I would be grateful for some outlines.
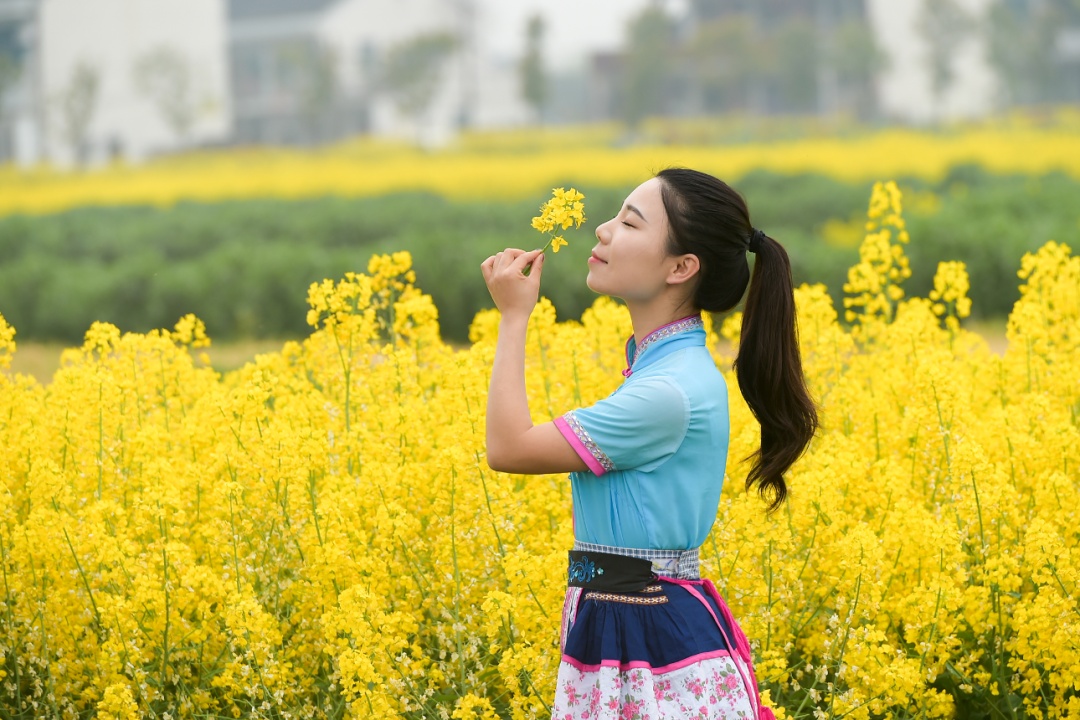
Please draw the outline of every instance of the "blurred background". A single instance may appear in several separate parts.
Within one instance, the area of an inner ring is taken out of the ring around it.
[[[1016,291],[1020,258],[1052,239],[1080,248],[1080,0],[410,0],[0,0],[0,314],[19,331],[15,367],[48,378],[63,345],[77,344],[96,319],[136,332],[171,326],[186,312],[201,317],[218,348],[258,341],[270,346],[306,334],[306,290],[312,282],[364,269],[373,253],[411,251],[420,287],[435,298],[445,338],[464,344],[473,314],[491,304],[476,269],[484,257],[506,246],[541,246],[528,221],[554,185],[585,191],[588,222],[547,270],[544,291],[564,318],[576,318],[595,299],[582,280],[595,226],[616,211],[628,191],[660,166],[686,164],[730,180],[747,198],[756,221],[789,249],[796,282],[824,282],[838,307],[864,231],[866,205],[874,180],[896,179],[904,190],[912,269],[908,295],[928,293],[939,260],[963,260],[971,274],[973,315],[1000,343]]]
[[[316,145],[360,134],[406,138],[430,147],[444,146],[463,130],[619,120],[633,127],[647,116],[685,117],[737,112],[752,116],[845,114],[870,122],[924,123],[986,116],[1010,107],[1080,102],[1080,0],[584,0],[572,4],[523,0],[0,0],[0,160],[29,166],[43,161],[65,166],[144,158],[197,147],[261,144]]]

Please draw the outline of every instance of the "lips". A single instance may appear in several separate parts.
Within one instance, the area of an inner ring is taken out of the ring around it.
[[[607,262],[599,257],[594,251],[589,260],[591,262],[596,262],[600,263],[607,264]]]

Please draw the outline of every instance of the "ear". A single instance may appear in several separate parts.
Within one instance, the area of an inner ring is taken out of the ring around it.
[[[672,258],[675,263],[670,266],[666,282],[671,285],[683,284],[694,278],[699,274],[701,267],[700,262],[697,256],[693,254],[686,254]]]

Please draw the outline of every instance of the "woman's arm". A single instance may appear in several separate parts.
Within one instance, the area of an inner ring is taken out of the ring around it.
[[[533,426],[528,405],[524,372],[526,332],[529,318],[538,298],[544,258],[541,252],[508,249],[487,259],[481,266],[485,281],[501,316],[487,405],[486,436],[488,465],[496,471],[529,474],[541,474],[587,470],[586,465],[551,421]],[[527,277],[521,273],[532,262],[531,274]]]

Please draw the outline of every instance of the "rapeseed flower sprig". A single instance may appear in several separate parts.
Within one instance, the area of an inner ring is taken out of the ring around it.
[[[1018,277],[1025,281],[1021,286],[1021,296],[1009,318],[1006,332],[1010,349],[1023,348],[1029,362],[1043,362],[1056,363],[1064,355],[1080,352],[1080,275],[1080,256],[1073,255],[1067,245],[1050,241],[1035,253],[1027,253],[1022,259]]]
[[[173,330],[136,334],[96,323],[46,386],[0,374],[0,676],[0,704],[16,716],[340,718],[343,704],[362,717],[522,718],[544,716],[554,688],[565,551],[573,539],[570,490],[564,476],[521,477],[490,471],[484,460],[484,400],[497,331],[494,311],[476,316],[468,349],[453,350],[439,341],[436,309],[414,284],[407,253],[375,258],[366,271],[310,288],[312,334],[223,377],[191,357],[208,339],[197,318],[184,317]],[[786,718],[950,717],[966,707],[985,715],[1066,717],[1075,712],[1080,640],[1075,601],[1080,581],[1076,466],[1080,466],[1080,336],[1080,257],[1054,242],[1020,260],[1021,296],[1008,322],[1008,348],[1000,358],[950,318],[962,319],[967,280],[960,266],[944,263],[928,299],[888,292],[904,279],[902,266],[877,236],[855,283],[869,294],[849,328],[821,286],[803,286],[795,293],[804,366],[825,428],[792,471],[784,518],[767,518],[739,480],[758,439],[755,420],[735,390],[730,400],[732,437],[723,498],[702,559],[750,636],[764,690]],[[537,303],[526,340],[527,392],[537,421],[608,396],[621,380],[623,339],[633,331],[625,307],[602,298],[576,322],[558,322],[550,302]],[[892,248],[902,225],[899,197],[883,185],[875,196],[872,235],[888,229]],[[0,359],[15,336],[0,322]],[[724,336],[737,345],[737,322],[724,322]]]
[[[572,226],[578,229],[586,219],[584,215],[584,195],[573,188],[568,190],[558,187],[553,189],[551,198],[541,206],[541,214],[533,218],[531,222],[532,227],[538,231],[549,235],[549,239],[541,249],[545,251],[549,245],[554,253],[558,253],[560,248],[568,244],[562,235],[558,234],[558,230],[567,230]]]
[[[944,318],[947,328],[954,332],[959,329],[961,319],[968,317],[971,311],[971,300],[966,296],[971,286],[964,263],[956,261],[940,262],[933,280],[933,287],[928,296],[933,303],[933,310],[936,315]]]
[[[10,366],[12,355],[16,349],[15,335],[16,331],[0,313],[0,370],[4,370]]]
[[[902,214],[901,192],[894,181],[874,183],[869,205],[866,234],[859,248],[859,262],[850,268],[843,291],[851,297],[844,297],[845,321],[856,324],[857,335],[869,340],[876,335],[881,325],[891,322],[895,315],[897,306],[904,296],[902,282],[911,276],[910,265],[902,247],[910,241]]]

